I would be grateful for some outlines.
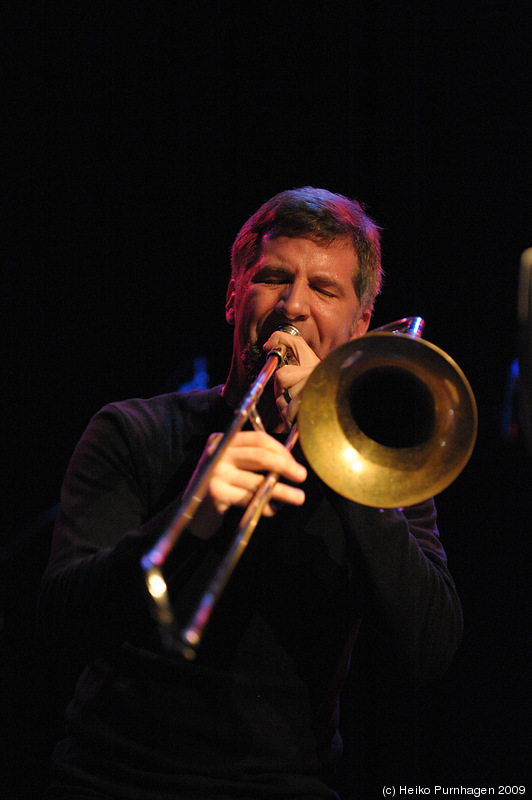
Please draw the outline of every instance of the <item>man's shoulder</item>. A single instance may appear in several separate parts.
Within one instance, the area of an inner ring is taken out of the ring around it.
[[[98,412],[97,417],[111,419],[117,424],[139,432],[143,430],[152,434],[157,430],[169,434],[174,431],[176,427],[192,427],[209,425],[209,421],[220,414],[219,404],[221,387],[214,387],[210,389],[194,390],[186,393],[172,392],[158,395],[148,398],[133,398],[109,403]]]

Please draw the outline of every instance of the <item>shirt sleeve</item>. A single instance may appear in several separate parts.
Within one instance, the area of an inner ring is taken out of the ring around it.
[[[178,433],[157,419],[153,411],[139,403],[126,406],[120,404],[107,406],[92,419],[74,452],[62,486],[60,508],[54,531],[50,559],[43,578],[38,611],[39,626],[50,647],[66,647],[84,658],[95,657],[115,648],[127,639],[140,643],[152,639],[155,632],[139,560],[170,523],[179,506],[179,495],[168,501],[164,497],[169,477],[183,459]],[[184,551],[194,550],[196,540],[189,536]]]
[[[407,680],[418,684],[434,680],[446,670],[461,640],[463,623],[461,603],[448,568],[446,555],[440,540],[436,522],[436,508],[432,499],[406,509],[376,509],[358,505],[337,497],[340,515],[347,530],[357,582],[362,586],[364,624],[371,634],[376,653],[393,664],[400,682]]]

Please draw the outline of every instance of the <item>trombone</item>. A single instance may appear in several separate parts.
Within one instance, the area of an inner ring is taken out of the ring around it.
[[[299,437],[304,456],[317,475],[338,494],[363,505],[386,508],[401,507],[421,502],[447,488],[464,468],[473,450],[477,431],[477,411],[474,395],[465,375],[451,357],[435,345],[421,338],[425,321],[420,317],[407,317],[374,330],[333,350],[312,372],[302,392],[297,419],[284,444],[290,451]],[[165,562],[205,495],[214,469],[237,432],[249,421],[256,430],[265,430],[256,407],[264,389],[281,364],[287,363],[290,349],[281,344],[268,353],[266,363],[234,415],[233,420],[208,462],[193,480],[173,521],[151,550],[142,557],[141,564],[164,647],[194,660],[210,617],[248,543],[279,476],[272,472],[266,475],[244,513],[235,536],[219,566],[187,623],[181,628],[177,626],[162,570]],[[287,325],[280,329],[293,335],[300,335],[295,326]]]

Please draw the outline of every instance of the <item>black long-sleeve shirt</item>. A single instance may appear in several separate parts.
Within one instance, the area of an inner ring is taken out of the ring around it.
[[[394,668],[417,681],[431,680],[446,668],[461,637],[461,609],[436,528],[436,514],[432,500],[404,510],[381,510],[360,506],[334,494],[309,470],[304,507],[282,507],[273,519],[262,519],[211,620],[195,663],[162,652],[138,563],[170,521],[211,432],[225,429],[231,414],[218,389],[111,404],[94,417],[76,449],[64,482],[49,566],[44,577],[40,606],[41,625],[50,646],[71,648],[88,662],[67,713],[67,738],[56,748],[54,778],[61,786],[82,786],[114,798],[253,798],[270,797],[333,798],[326,781],[342,749],[338,733],[338,697],[347,673],[351,651],[361,618],[379,630],[394,657]],[[219,534],[204,543],[185,532],[172,554],[168,580],[176,615],[185,615],[214,569],[239,516],[231,510]]]

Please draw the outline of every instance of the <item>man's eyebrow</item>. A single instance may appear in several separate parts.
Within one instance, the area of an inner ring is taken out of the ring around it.
[[[281,264],[275,264],[264,262],[256,265],[253,277],[260,276],[264,274],[271,275],[284,275],[293,274],[293,269],[285,265]]]
[[[336,278],[329,273],[316,273],[312,278],[312,282],[318,282],[322,284],[334,285],[335,286],[340,287],[340,283],[337,278]]]
[[[320,286],[324,287],[328,287],[336,289],[338,293],[345,294],[345,288],[342,282],[341,282],[334,276],[329,273],[318,273],[312,277],[311,282]]]
[[[259,263],[255,265],[255,270],[252,276],[252,280],[259,280],[266,276],[273,276],[286,277],[294,274],[294,270],[290,266],[280,263],[271,263],[266,261],[261,264]],[[340,294],[345,294],[345,288],[339,280],[328,272],[319,272],[309,278],[311,284],[335,289]]]

